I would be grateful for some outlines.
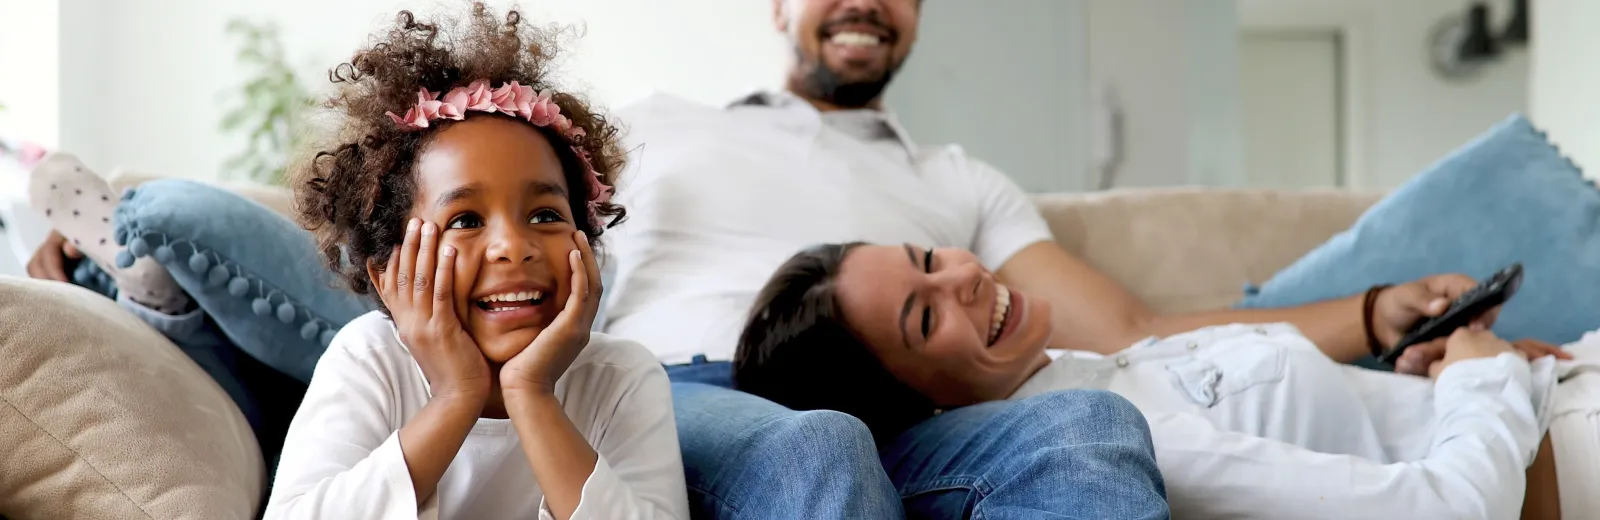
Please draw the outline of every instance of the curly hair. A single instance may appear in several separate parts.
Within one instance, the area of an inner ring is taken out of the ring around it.
[[[372,293],[366,265],[386,263],[393,247],[401,243],[417,187],[414,165],[431,136],[455,121],[438,120],[426,131],[404,131],[385,112],[400,112],[414,104],[420,87],[440,93],[482,78],[496,84],[516,81],[537,90],[555,90],[552,100],[584,135],[571,141],[549,127],[534,127],[553,145],[565,172],[575,224],[597,248],[601,233],[625,219],[625,209],[609,202],[591,206],[587,170],[574,148],[586,153],[588,162],[604,183],[613,186],[626,158],[615,127],[580,97],[554,89],[547,74],[564,31],[560,26],[537,27],[525,22],[517,10],[500,17],[478,2],[465,20],[420,21],[410,11],[401,11],[393,27],[374,35],[375,41],[329,72],[336,89],[323,108],[333,117],[326,143],[312,148],[314,154],[297,164],[292,175],[300,225],[313,232],[326,264],[356,294]],[[473,112],[469,118],[507,116]]]

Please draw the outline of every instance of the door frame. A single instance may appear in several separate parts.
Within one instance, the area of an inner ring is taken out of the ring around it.
[[[1331,31],[1337,33],[1341,53],[1339,64],[1341,101],[1342,170],[1343,188],[1368,189],[1379,185],[1369,154],[1372,116],[1366,113],[1369,88],[1371,18],[1375,10],[1369,0],[1297,0],[1238,0],[1241,32],[1301,31]]]
[[[1334,187],[1352,188],[1350,169],[1352,158],[1349,152],[1350,133],[1348,120],[1351,114],[1348,91],[1350,87],[1347,75],[1348,62],[1344,31],[1337,28],[1315,27],[1294,27],[1258,28],[1240,27],[1241,41],[1246,37],[1280,40],[1331,40],[1333,45],[1334,105],[1335,144]]]

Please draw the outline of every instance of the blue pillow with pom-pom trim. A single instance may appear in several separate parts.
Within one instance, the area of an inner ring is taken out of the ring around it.
[[[1514,115],[1428,168],[1367,211],[1350,229],[1331,238],[1259,287],[1248,287],[1239,308],[1274,308],[1295,306],[1361,293],[1375,284],[1404,282],[1435,274],[1455,272],[1482,279],[1515,262],[1524,264],[1524,281],[1518,293],[1504,306],[1493,331],[1505,339],[1535,338],[1559,345],[1576,341],[1586,332],[1600,328],[1600,190],[1525,117]],[[1358,364],[1377,368],[1376,360],[1367,359]]]

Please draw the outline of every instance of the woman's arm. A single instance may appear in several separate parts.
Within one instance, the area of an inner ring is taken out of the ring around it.
[[[647,350],[636,344],[611,340],[588,348],[606,350],[606,360],[575,365],[569,373],[560,403],[554,396],[520,391],[506,395],[508,410],[522,442],[524,452],[545,495],[545,507],[555,518],[572,520],[626,518],[640,520],[689,518],[684,475],[673,416],[670,387],[664,371]]]
[[[1429,453],[1421,460],[1388,464],[1352,456],[1320,453],[1282,442],[1218,429],[1210,422],[1193,414],[1150,414],[1149,419],[1158,462],[1167,481],[1174,517],[1197,519],[1280,519],[1288,512],[1302,519],[1401,518],[1515,519],[1522,509],[1527,480],[1525,472],[1542,434],[1532,405],[1530,372],[1526,361],[1511,353],[1461,363],[1442,373],[1437,383],[1434,407],[1438,425],[1431,437]]]
[[[1209,326],[1239,323],[1265,323],[1286,322],[1294,325],[1332,359],[1348,364],[1370,353],[1363,320],[1363,294],[1291,308],[1236,310],[1232,309],[1170,315],[1158,315],[1123,286],[1053,243],[1039,242],[1020,251],[997,272],[1004,281],[1049,301],[1052,307],[1052,323],[1057,332],[1052,338],[1052,347],[1112,354],[1146,337],[1170,335]],[[1475,280],[1459,275],[1439,275],[1382,290],[1375,303],[1373,328],[1381,344],[1392,345],[1418,318],[1444,312],[1451,300],[1475,286]]]

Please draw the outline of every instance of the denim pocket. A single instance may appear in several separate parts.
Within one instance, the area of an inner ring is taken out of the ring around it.
[[[1166,366],[1176,390],[1197,405],[1208,408],[1213,407],[1226,398],[1257,386],[1280,382],[1285,376],[1286,354],[1282,347],[1267,342],[1247,341],[1234,344],[1219,344],[1203,350],[1192,356]]]

